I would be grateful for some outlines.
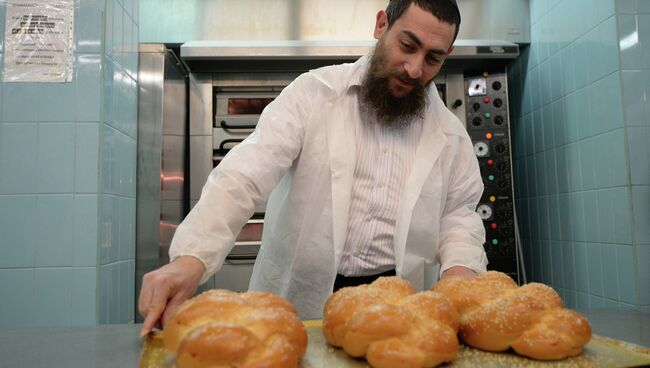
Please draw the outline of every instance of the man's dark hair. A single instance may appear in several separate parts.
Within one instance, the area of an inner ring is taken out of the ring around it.
[[[414,3],[419,7],[431,13],[441,21],[456,26],[454,41],[458,35],[460,23],[460,14],[455,0],[390,0],[386,10],[388,21],[388,27],[391,28],[395,21],[400,18],[405,11]]]

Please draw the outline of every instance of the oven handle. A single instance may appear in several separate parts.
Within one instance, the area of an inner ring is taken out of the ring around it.
[[[219,147],[217,150],[215,150],[218,155],[224,156],[229,152],[232,147],[228,148],[225,147],[226,144],[233,143],[239,143],[243,142],[244,139],[225,139],[220,142]]]
[[[254,264],[258,254],[258,252],[252,252],[245,252],[234,254],[230,254],[225,257],[225,262],[231,264]],[[240,245],[254,245],[261,246],[261,241],[242,241],[237,243],[236,241],[235,246]],[[256,221],[254,220],[248,220],[251,221]]]
[[[236,265],[252,265],[256,262],[257,254],[255,253],[243,253],[245,254],[229,255],[227,256],[224,261],[225,264]]]
[[[221,120],[219,124],[221,128],[225,129],[226,130],[244,130],[255,129],[257,125],[229,125],[225,120]],[[216,127],[216,121],[213,126]]]
[[[243,254],[230,255],[226,256],[226,260],[235,261],[253,260],[254,261],[257,257],[257,253],[241,253]]]

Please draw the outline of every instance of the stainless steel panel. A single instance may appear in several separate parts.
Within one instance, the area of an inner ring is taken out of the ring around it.
[[[183,152],[185,152],[185,136],[167,135],[163,135],[162,142],[162,161],[160,181],[161,198],[167,200],[175,200],[182,201],[183,197],[185,165]],[[182,213],[180,218],[182,219]]]
[[[165,6],[160,6],[160,2],[155,0],[141,0],[140,39],[146,42],[166,42],[181,43],[191,40],[222,39],[325,39],[367,38],[371,35],[377,11],[385,7],[387,0],[213,0],[209,1],[197,0],[185,0],[167,1]]]
[[[458,3],[462,18],[460,31],[458,38],[463,39],[505,40],[517,43],[527,43],[531,42],[530,33],[530,19],[529,0],[458,0]]]
[[[192,40],[323,40],[351,40],[372,38],[376,13],[387,6],[387,0],[210,0],[167,0],[162,7],[159,0],[140,0],[140,41],[147,42],[182,43]],[[459,39],[505,40],[518,43],[530,43],[530,27],[529,0],[458,0],[462,21]]]
[[[183,200],[162,200],[160,204],[161,211],[159,225],[159,233],[160,243],[158,256],[160,266],[169,262],[169,256],[168,254],[172,239],[177,227],[184,216],[183,209]]]
[[[334,40],[281,40],[273,41],[257,40],[247,41],[214,40],[210,41],[192,41],[185,43],[181,46],[181,56],[185,61],[198,60],[215,60],[226,59],[235,60],[260,59],[280,59],[293,60],[312,59],[325,60],[329,59],[338,60],[343,59],[354,60],[370,52],[376,44],[375,40],[344,41]],[[508,41],[486,40],[459,40],[454,43],[454,49],[448,58],[512,58],[518,56],[518,45]]]
[[[169,67],[165,69],[165,81],[163,99],[163,115],[164,119],[163,130],[163,134],[167,136],[177,136],[184,137],[186,133],[185,121],[187,113],[186,108],[186,86],[185,79],[179,79],[176,70]],[[167,58],[167,63],[180,63],[180,61],[174,60]]]
[[[211,136],[212,124],[212,73],[192,73],[190,76],[189,86],[190,92],[190,128],[189,130],[190,136],[200,135],[207,136]]]
[[[180,61],[162,45],[141,45],[139,57],[139,86],[137,166],[136,249],[136,300],[140,290],[142,277],[146,273],[169,261],[167,253],[174,230],[184,216],[183,206],[184,194],[186,111],[185,73],[180,66]],[[141,317],[136,313],[136,321],[142,321]]]
[[[327,65],[353,61],[366,54],[374,47],[376,41],[320,41],[290,40],[268,41],[263,40],[251,41],[192,41],[181,45],[181,58],[193,73],[215,71],[246,72],[255,75],[265,71],[290,71],[294,72],[305,71]],[[504,64],[519,56],[519,45],[506,41],[472,40],[457,40],[453,51],[445,62],[445,68],[465,69],[472,64],[480,66],[487,59],[499,60]]]
[[[159,261],[160,237],[160,187],[162,140],[162,114],[164,63],[164,52],[148,52],[139,54],[139,88],[137,154],[136,208],[136,295],[139,294],[142,277],[145,273],[158,267]],[[140,314],[136,313],[136,319]]]
[[[190,166],[190,198],[197,201],[200,197],[202,189],[213,167],[212,160],[213,156],[212,141],[212,133],[210,130],[210,135],[204,136],[190,136],[190,146],[189,148],[191,161]]]
[[[230,91],[232,87],[236,91],[248,90],[255,91],[263,90],[264,91],[276,91],[280,90],[292,82],[299,74],[293,73],[237,73],[229,72],[227,73],[215,72],[212,79],[213,85],[221,91]]]

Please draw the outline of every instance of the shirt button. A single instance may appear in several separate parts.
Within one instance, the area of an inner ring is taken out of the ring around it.
[[[355,253],[354,251],[354,256],[357,257],[359,257],[360,253],[361,252],[357,251]]]
[[[379,188],[383,188],[384,187],[384,183],[382,182],[381,181],[378,185]]]
[[[384,148],[383,151],[384,154],[387,154],[388,153],[388,149]]]

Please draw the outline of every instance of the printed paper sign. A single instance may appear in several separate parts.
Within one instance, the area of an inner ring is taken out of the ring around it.
[[[73,56],[73,38],[74,0],[50,0],[46,1],[24,0],[6,0],[4,74],[4,82],[70,82],[72,78]]]

